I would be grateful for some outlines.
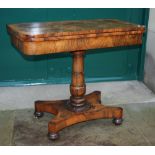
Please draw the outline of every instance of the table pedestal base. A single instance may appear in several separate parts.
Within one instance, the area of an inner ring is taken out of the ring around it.
[[[70,126],[74,124],[86,121],[104,118],[113,118],[113,121],[115,125],[120,125],[122,122],[123,109],[120,107],[115,107],[105,106],[101,104],[101,92],[99,91],[96,91],[84,96],[86,102],[90,104],[90,108],[87,110],[82,112],[78,112],[70,111],[68,108],[68,104],[70,100],[66,100],[46,101],[36,101],[35,104],[35,114],[34,112],[35,117],[39,118],[39,117],[43,116],[43,112],[47,112],[56,115],[48,124],[48,133],[49,139],[50,139],[54,140],[58,138],[59,134],[59,131],[66,127]]]

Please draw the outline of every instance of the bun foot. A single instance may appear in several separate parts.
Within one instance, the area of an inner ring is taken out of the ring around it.
[[[59,134],[57,133],[48,133],[48,136],[49,140],[57,140],[59,138]]]
[[[123,121],[123,119],[121,118],[114,118],[113,121],[114,124],[117,125],[121,125]]]
[[[43,112],[36,112],[35,110],[34,115],[34,117],[39,119],[40,118],[43,116]]]

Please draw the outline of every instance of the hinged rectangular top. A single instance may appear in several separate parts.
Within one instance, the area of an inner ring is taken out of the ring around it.
[[[11,37],[11,40],[14,46],[25,54],[30,55],[36,55],[53,53],[68,52],[81,50],[85,51],[90,49],[103,48],[115,47],[122,46],[127,46],[138,45],[142,44],[142,37],[145,27],[143,26],[130,23],[122,21],[110,19],[97,19],[93,20],[88,20],[72,21],[50,22],[40,22],[28,23],[10,24],[6,26]]]
[[[19,39],[23,41],[42,41],[42,39],[47,40],[56,40],[64,38],[62,37],[76,38],[76,36],[83,35],[100,34],[102,33],[110,35],[110,34],[118,32],[127,32],[128,34],[133,33],[143,33],[144,31],[144,26],[142,26],[122,21],[110,19],[97,19],[93,20],[87,20],[73,21],[53,22],[41,22],[27,23],[11,24],[7,25],[8,31],[12,35],[14,35]]]

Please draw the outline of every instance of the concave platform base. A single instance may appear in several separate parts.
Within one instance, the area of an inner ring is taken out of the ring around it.
[[[78,123],[90,120],[98,119],[103,118],[113,118],[115,125],[119,125],[122,123],[122,119],[123,109],[120,107],[115,107],[105,106],[101,104],[101,92],[99,91],[95,91],[85,96],[85,98],[86,102],[90,104],[90,106],[89,110],[82,112],[75,112],[68,110],[67,105],[69,102],[69,100],[65,100],[47,101],[36,101],[35,104],[35,113],[34,113],[36,117],[40,117],[43,116],[43,112],[47,112],[56,115],[48,124],[48,133],[49,139],[50,139],[54,140],[58,138],[58,132],[64,128],[72,125]]]

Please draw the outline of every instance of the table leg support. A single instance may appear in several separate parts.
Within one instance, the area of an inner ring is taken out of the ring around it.
[[[47,112],[55,115],[55,117],[51,119],[51,120],[48,124],[48,135],[49,139],[54,140],[58,138],[59,136],[59,131],[63,130],[62,129],[72,125],[75,124],[86,121],[104,118],[109,119],[107,118],[113,119],[113,121],[116,125],[120,125],[122,122],[123,109],[119,107],[115,107],[105,106],[101,104],[101,92],[99,91],[95,91],[87,95],[85,95],[85,101],[89,103],[91,108],[89,110],[81,112],[75,112],[71,111],[67,108],[66,107],[69,100],[65,100],[49,101],[36,101],[35,104],[35,112]]]
[[[93,107],[95,108],[87,111],[87,112],[78,113],[73,113],[67,114],[63,113],[59,116],[54,119],[51,120],[48,124],[48,129],[49,135],[55,133],[53,134],[58,134],[61,129],[62,131],[62,129],[72,125],[75,124],[82,122],[87,121],[98,119],[106,119],[113,118],[113,120],[117,120],[118,121],[114,122],[115,124],[116,125],[120,125],[122,122],[122,116],[123,112],[122,108],[118,107],[106,107],[102,105],[97,105]],[[52,137],[48,137],[51,138],[52,140]],[[63,118],[60,118],[61,117]]]
[[[86,90],[86,86],[84,78],[84,52],[82,51],[76,51],[78,52],[73,52],[73,56],[72,75],[72,81],[70,87],[70,91],[71,95],[70,99],[66,100],[46,101],[36,101],[35,104],[35,113],[34,113],[37,118],[42,116],[43,112],[47,112],[55,115],[55,116],[48,124],[48,135],[49,139],[54,140],[58,138],[59,136],[59,131],[66,127],[70,126],[74,124],[86,121],[104,118],[109,119],[113,119],[113,123],[116,125],[120,125],[122,123],[123,109],[120,107],[115,107],[105,106],[101,104],[101,92],[99,91],[95,91],[87,95],[85,95]]]

